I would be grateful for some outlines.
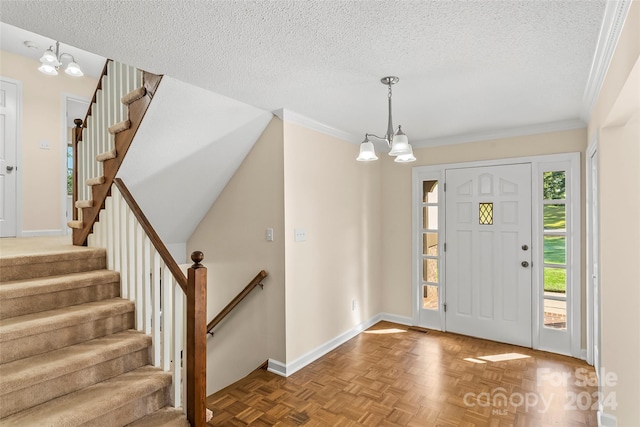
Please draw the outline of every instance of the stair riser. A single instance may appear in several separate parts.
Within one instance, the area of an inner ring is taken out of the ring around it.
[[[8,394],[1,397],[0,418],[4,417],[35,406],[47,401],[97,383],[148,364],[150,360],[149,348],[145,348],[111,360],[103,362],[61,377],[42,382]]]
[[[23,263],[16,265],[4,265],[0,266],[0,277],[2,282],[24,279],[28,279],[42,277],[97,270],[106,268],[106,258],[103,253],[98,252],[95,255],[63,260],[56,260],[51,257],[35,257],[28,263]]]
[[[43,353],[57,349],[129,329],[133,329],[135,324],[134,311],[128,312],[97,320],[68,327],[7,341],[0,343],[0,363],[5,363]]]
[[[114,282],[101,284],[79,288],[28,296],[1,301],[0,312],[0,320],[23,315],[90,302],[118,297],[120,294],[120,285],[118,281]]]

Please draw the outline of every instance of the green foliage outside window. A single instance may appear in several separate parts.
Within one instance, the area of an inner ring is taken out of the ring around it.
[[[566,171],[555,171],[553,172],[545,172],[543,176],[543,197],[545,200],[549,200],[566,199]]]

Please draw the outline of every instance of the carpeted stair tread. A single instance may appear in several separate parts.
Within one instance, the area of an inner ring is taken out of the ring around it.
[[[0,285],[0,301],[9,300],[15,298],[41,294],[47,292],[54,292],[90,286],[97,284],[104,283],[119,282],[120,274],[114,271],[104,269],[53,276],[27,279],[4,282]],[[4,308],[0,305],[0,311]]]
[[[105,177],[103,176],[100,176],[96,177],[90,178],[86,180],[86,185],[90,187],[93,186],[104,184],[105,180]]]
[[[64,275],[18,280],[0,284],[0,320],[12,317],[44,311],[100,300],[118,297],[120,290],[120,275],[116,272],[108,270],[93,270],[93,271],[74,273]]]
[[[0,257],[0,282],[4,282],[30,278],[41,277],[94,270],[106,268],[106,250],[102,248],[84,248],[80,249],[71,247],[74,250],[62,250],[59,252],[49,252],[40,254]]]
[[[189,427],[190,425],[183,410],[169,407],[165,407],[156,411],[153,413],[135,422],[128,425],[127,427]]]
[[[75,229],[82,229],[83,227],[83,222],[79,220],[75,220],[67,222],[67,226],[70,228]]]
[[[146,94],[146,89],[143,85],[142,87],[137,88],[128,93],[124,95],[121,99],[122,104],[127,105],[129,105],[145,96]]]
[[[77,209],[88,208],[93,206],[93,200],[79,200],[75,202],[75,206]],[[82,223],[81,220],[80,223]]]
[[[129,330],[82,343],[0,365],[0,398],[3,403],[0,407],[0,417],[4,417],[47,401],[116,376],[148,364],[149,360],[149,349],[152,338],[134,330]]]
[[[88,387],[52,400],[2,419],[0,423],[3,427],[10,426],[78,426],[82,425],[101,426],[125,425],[135,421],[153,412],[166,404],[167,388],[171,383],[171,374],[149,366],[145,366]]]
[[[108,132],[113,135],[128,129],[130,128],[131,124],[130,120],[126,120],[122,121],[113,125],[108,128]]]
[[[115,147],[113,150],[108,151],[98,154],[95,158],[97,162],[103,162],[107,160],[114,159],[117,155]]]
[[[151,337],[134,330],[128,330],[82,343],[0,365],[0,397],[11,391],[27,387],[37,382],[49,380],[120,356],[127,353],[149,347],[151,343]]]
[[[38,334],[79,324],[89,322],[93,320],[108,317],[115,314],[119,314],[134,311],[134,303],[130,301],[119,298],[113,298],[111,299],[98,301],[36,313],[0,320],[0,346],[3,342],[18,338],[23,338],[26,336]]]

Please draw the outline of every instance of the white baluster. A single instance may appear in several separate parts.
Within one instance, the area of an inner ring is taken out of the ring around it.
[[[184,306],[184,293],[173,277],[171,276],[170,285],[167,290],[173,290],[174,296],[174,306],[172,324],[173,335],[172,333],[173,342],[172,345],[166,347],[171,347],[171,354],[173,361],[173,381],[174,407],[178,408],[182,406],[183,387],[182,380],[183,367],[181,357],[185,357],[181,352],[182,348],[186,350],[186,345],[184,345],[184,339],[183,321],[185,313]]]
[[[130,249],[128,232],[129,209],[127,204],[120,193],[120,210],[119,214],[120,218],[120,225],[118,229],[120,236],[119,240],[120,242],[120,257],[121,261],[120,272],[120,276],[122,285],[122,298],[128,299],[129,290],[128,262]],[[111,186],[115,188],[115,185]]]
[[[160,262],[160,255],[156,252],[157,259],[155,259],[155,270],[158,274],[157,275],[158,280],[155,281],[152,295],[153,329],[152,339],[153,345],[153,358],[154,366],[159,367],[161,366],[161,350],[164,344],[161,339],[162,323],[162,317],[161,296],[166,290],[164,282],[165,282],[165,278],[163,275],[163,267]]]
[[[151,265],[151,242],[145,232],[143,243],[143,252],[144,260],[142,264],[143,285],[142,292],[142,299],[138,301],[136,312],[136,326],[139,331],[144,331],[146,321],[145,310],[148,303],[147,300],[148,296],[153,285]]]
[[[136,286],[136,292],[129,296],[130,301],[142,301],[142,239],[143,232],[140,224],[136,223],[136,278],[135,282]]]
[[[134,301],[136,296],[136,289],[135,285],[136,281],[136,239],[137,235],[136,230],[137,220],[131,210],[127,207],[129,213],[128,230],[127,234],[129,247],[128,252],[128,263],[129,299]]]
[[[162,298],[162,341],[163,345],[162,352],[162,369],[165,371],[169,371],[171,366],[170,366],[172,354],[171,353],[173,334],[173,330],[172,326],[175,308],[173,300],[175,299],[172,290],[172,286],[168,285],[163,289]],[[168,280],[168,284],[173,282],[173,278],[168,268],[165,268],[165,276]]]
[[[105,222],[107,238],[106,240],[107,258],[107,267],[110,271],[114,269],[113,239],[113,232],[112,234],[113,227],[112,204],[112,198],[108,197],[105,201]]]
[[[112,209],[113,221],[113,242],[114,270],[121,273],[121,257],[120,226],[120,208],[122,197],[119,191],[114,184],[111,189],[112,193],[113,205]]]

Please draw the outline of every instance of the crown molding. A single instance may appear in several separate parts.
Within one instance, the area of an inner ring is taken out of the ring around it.
[[[543,123],[518,127],[487,131],[485,132],[479,132],[415,141],[411,141],[411,145],[417,148],[458,144],[482,141],[515,137],[539,134],[579,129],[586,128],[586,123],[580,119],[573,119],[569,120]]]
[[[583,96],[583,105],[581,113],[581,117],[587,124],[590,120],[592,109],[597,99],[601,89],[624,24],[627,15],[633,0],[608,0],[605,7],[605,11],[601,27],[591,68]]]
[[[423,140],[412,140],[411,145],[416,148],[446,145],[451,145],[489,140],[531,135],[579,129],[586,128],[586,123],[580,119],[571,119],[562,121],[550,122],[532,125],[464,134],[448,136]],[[360,143],[362,140],[355,135],[332,127],[300,114],[287,109],[280,109],[272,112],[284,122],[293,123],[348,142],[355,143]]]
[[[308,117],[292,111],[284,108],[271,112],[278,117],[284,122],[293,123],[312,130],[343,140],[354,143],[358,143],[362,141],[355,135],[332,127],[331,127]]]

